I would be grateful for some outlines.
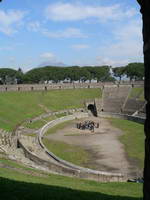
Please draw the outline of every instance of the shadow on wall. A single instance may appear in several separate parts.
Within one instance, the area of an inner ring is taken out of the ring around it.
[[[77,190],[67,188],[63,187],[54,186],[39,184],[31,183],[16,181],[4,178],[0,178],[0,199],[3,200],[35,200],[84,200],[132,200],[140,200],[141,198],[128,197],[114,196],[109,195],[97,192],[93,192]]]

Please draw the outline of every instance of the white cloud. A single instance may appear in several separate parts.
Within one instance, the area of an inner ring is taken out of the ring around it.
[[[45,31],[43,28],[42,33],[46,36],[52,38],[83,38],[88,37],[83,33],[82,33],[80,29],[76,28],[66,28],[68,29],[57,31],[50,31],[45,29]]]
[[[28,30],[31,31],[36,32],[40,30],[41,25],[39,21],[33,21],[35,22],[30,22],[27,27]]]
[[[141,40],[142,40],[142,22],[139,20],[132,20],[130,21],[124,25],[123,23],[120,27],[116,27],[113,32],[113,33],[117,39],[124,40],[130,40],[128,39],[132,40],[130,39],[134,40],[132,39],[138,40],[136,39]]]
[[[109,57],[105,57],[97,56],[95,65],[100,65],[100,66],[104,65],[113,66],[122,66],[127,65],[130,61],[125,59],[123,60],[124,59],[119,60],[115,59],[110,59]]]
[[[58,21],[69,21],[84,20],[90,18],[95,18],[100,20],[101,21],[112,20],[116,20],[121,18],[125,18],[134,16],[136,13],[135,9],[131,8],[132,9],[126,9],[123,7],[120,6],[122,5],[117,4],[110,6],[93,6],[80,4],[62,3],[54,3],[56,4],[52,4],[48,5],[45,11],[46,18],[51,20]]]
[[[122,24],[122,26],[116,28],[113,32],[115,40],[111,43],[99,48],[99,55],[101,55],[97,57],[97,60],[100,62],[104,62],[106,61],[112,65],[125,65],[130,62],[134,62],[137,61],[141,62],[143,61],[142,42],[142,26],[141,22],[137,20],[138,21],[133,20],[125,24]]]
[[[46,52],[42,54],[41,53],[40,58],[41,58],[45,60],[51,60],[52,61],[56,59],[56,57],[53,53],[49,52]]]
[[[89,47],[89,45],[85,44],[75,44],[77,45],[72,45],[72,48],[77,50],[88,49]]]
[[[21,24],[23,19],[25,15],[25,12],[24,11],[14,10],[7,10],[9,11],[0,10],[0,32],[2,32],[7,35],[10,35],[16,32],[17,32],[17,26]]]

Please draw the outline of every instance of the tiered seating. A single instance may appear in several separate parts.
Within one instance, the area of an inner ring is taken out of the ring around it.
[[[127,114],[131,114],[131,115],[137,111],[141,111],[139,110],[142,109],[145,104],[145,101],[142,101],[137,99],[131,98],[133,99],[128,99],[123,110],[123,112]]]
[[[141,117],[145,116],[145,106],[144,93],[143,95],[144,91],[143,88],[139,87],[140,88],[136,88],[136,87],[132,89],[127,100],[125,105],[123,109],[123,112],[127,114],[138,116],[143,116]]]
[[[118,86],[114,86],[108,87],[110,86],[105,86],[103,92],[103,110],[104,112],[121,113],[122,109],[122,107],[128,95],[131,88],[131,86],[127,85],[123,86],[116,87]]]
[[[144,105],[140,110],[139,110],[136,116],[138,116],[144,118],[146,117],[146,101]]]

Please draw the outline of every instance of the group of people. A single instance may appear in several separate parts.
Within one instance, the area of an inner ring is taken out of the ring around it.
[[[95,123],[94,121],[86,121],[82,123],[77,123],[77,128],[83,130],[87,129],[92,131],[93,133],[95,128],[99,128],[99,123]]]

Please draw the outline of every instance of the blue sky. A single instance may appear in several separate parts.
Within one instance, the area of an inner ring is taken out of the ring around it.
[[[17,69],[20,67],[25,71],[38,66],[42,63],[63,63],[67,65],[102,65],[123,66],[130,62],[143,62],[142,47],[142,36],[141,31],[142,29],[141,16],[139,12],[139,7],[136,0],[124,0],[126,1],[118,0],[58,0],[44,0],[40,1],[36,0],[4,0],[0,5],[0,67],[9,67]]]

